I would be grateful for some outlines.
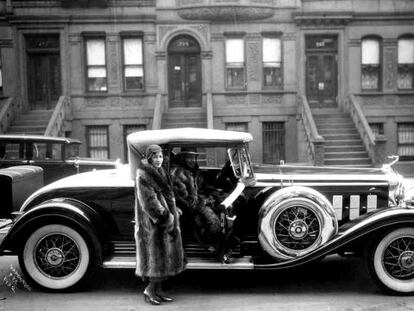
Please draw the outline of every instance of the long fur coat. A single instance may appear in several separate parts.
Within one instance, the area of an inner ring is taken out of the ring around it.
[[[177,202],[177,206],[183,210],[183,219],[190,224],[191,228],[199,241],[204,244],[214,246],[220,238],[221,232],[220,220],[210,206],[206,205],[206,200],[208,195],[205,190],[204,182],[197,167],[191,170],[183,166],[183,164],[178,163],[173,166],[170,173],[173,183],[174,192]]]
[[[150,165],[145,164],[137,169],[136,188],[135,222],[136,258],[137,256],[136,274],[144,278],[163,278],[177,274],[181,272],[185,269],[185,258],[182,241],[178,215],[173,192],[168,175],[167,175],[162,167],[158,169]]]

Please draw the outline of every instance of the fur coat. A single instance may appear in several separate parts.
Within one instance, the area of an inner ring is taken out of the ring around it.
[[[144,278],[163,278],[177,274],[181,272],[185,269],[185,258],[182,241],[178,215],[173,192],[169,177],[162,168],[157,169],[151,165],[143,165],[137,169],[136,188],[135,219],[136,260],[137,258],[136,274]]]
[[[191,170],[182,164],[177,164],[172,167],[171,172],[170,172],[173,184],[174,193],[177,201],[177,205],[183,212],[183,217],[190,225],[197,239],[202,243],[208,245],[215,245],[220,238],[221,230],[220,220],[210,206],[206,205],[207,194],[205,191],[206,187],[197,167]]]

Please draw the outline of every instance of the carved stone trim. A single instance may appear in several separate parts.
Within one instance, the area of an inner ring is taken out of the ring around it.
[[[156,33],[152,32],[150,33],[144,33],[144,42],[148,43],[152,43],[152,44],[156,43]]]
[[[167,55],[168,54],[164,51],[156,51],[155,54],[156,59],[159,60],[165,60]]]
[[[212,59],[213,53],[210,49],[209,51],[201,51],[201,58],[204,59]]]
[[[159,46],[161,46],[161,43],[166,35],[168,33],[178,28],[177,26],[164,26],[160,25],[159,27],[158,25],[158,35],[159,33],[158,42]]]
[[[247,104],[247,100],[246,96],[242,95],[229,95],[225,97],[226,104],[229,105],[236,105],[240,106],[241,105],[245,105]]]
[[[397,73],[396,58],[396,48],[392,47],[386,47],[384,52],[385,60],[385,85],[387,89],[393,89],[395,86],[396,77]]]
[[[344,26],[348,24],[353,18],[352,14],[334,15],[320,15],[316,14],[314,15],[298,14],[293,18],[298,26]]]
[[[248,63],[247,61],[248,66],[247,71],[248,69],[248,80],[251,81],[260,81],[260,70],[261,66],[260,62],[261,58],[260,52],[261,54],[260,43],[258,42],[248,42],[247,45],[247,57]]]
[[[211,41],[223,41],[225,40],[225,36],[221,33],[213,33],[215,34],[211,34]]]
[[[194,8],[180,8],[176,11],[181,18],[189,20],[200,20],[221,21],[238,20],[236,21],[254,20],[265,19],[274,16],[274,9],[272,8],[251,7],[223,6],[216,6],[218,7],[210,6],[206,7],[198,6]]]
[[[357,47],[361,46],[361,39],[349,39],[348,42],[348,46],[353,47]]]

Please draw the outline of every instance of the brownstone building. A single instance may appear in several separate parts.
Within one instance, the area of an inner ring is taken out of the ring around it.
[[[0,0],[1,21],[0,26],[1,82],[0,132],[22,132],[75,137],[83,141],[82,154],[86,156],[126,158],[125,135],[135,130],[191,126],[249,131],[255,139],[251,147],[253,161],[257,163],[302,162],[331,165],[371,166],[381,164],[387,155],[400,154],[400,170],[414,175],[414,2],[408,0],[95,0],[30,1]]]

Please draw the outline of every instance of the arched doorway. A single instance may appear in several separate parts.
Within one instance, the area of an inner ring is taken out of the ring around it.
[[[172,40],[168,47],[168,79],[169,101],[169,108],[188,107],[199,107],[202,105],[201,88],[201,72],[200,47],[198,43],[193,37],[186,35],[179,35]]]

